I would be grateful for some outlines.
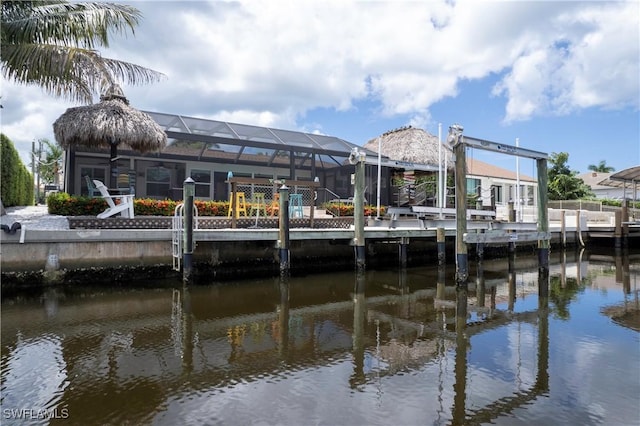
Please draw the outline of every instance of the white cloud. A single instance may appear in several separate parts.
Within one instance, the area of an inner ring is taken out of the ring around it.
[[[500,77],[493,94],[505,98],[505,122],[524,120],[540,115],[563,114],[587,107],[614,108],[626,106],[638,107],[638,40],[640,3],[634,2],[494,2],[483,1],[375,2],[330,1],[273,3],[269,2],[130,2],[141,10],[144,19],[133,37],[112,36],[111,47],[102,53],[106,56],[132,62],[166,73],[167,79],[154,85],[124,88],[133,106],[139,109],[221,119],[251,124],[297,128],[310,119],[306,114],[315,109],[350,111],[365,99],[373,112],[386,117],[404,116],[409,123],[430,123],[430,108],[444,99],[458,96],[461,81]],[[22,146],[50,134],[50,124],[70,105],[45,96],[39,91],[2,82],[3,132]],[[13,112],[6,113],[9,96],[21,98]]]
[[[547,39],[547,43],[525,53],[515,60],[510,72],[494,89],[494,94],[504,94],[508,97],[505,121],[528,119],[535,115],[562,115],[588,107],[619,108],[630,106],[637,109],[640,105],[640,83],[639,3],[592,3],[583,9],[569,13],[560,13],[552,17],[552,37]]]

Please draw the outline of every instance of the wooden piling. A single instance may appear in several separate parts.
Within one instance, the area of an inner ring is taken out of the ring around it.
[[[442,227],[438,227],[436,230],[437,250],[438,266],[446,265],[446,246],[445,229]]]
[[[193,267],[192,256],[193,258],[194,212],[195,182],[190,176],[183,182],[183,194],[184,198],[183,202],[184,228],[184,240],[183,263],[183,282],[187,284],[191,282],[192,278]]]
[[[563,248],[566,247],[566,210],[562,209],[561,212],[560,222],[561,230],[560,229],[561,235],[561,245]]]
[[[409,238],[407,237],[400,237],[399,242],[399,264],[401,268],[406,268],[407,266],[407,249],[409,242]]]
[[[284,185],[279,189],[279,235],[278,246],[279,250],[280,272],[281,274],[290,272],[290,256],[289,245],[290,241],[289,224],[289,188]]]
[[[354,204],[354,240],[356,263],[357,271],[364,270],[365,266],[365,248],[364,225],[365,216],[364,215],[364,200],[365,178],[365,154],[362,152],[356,152],[355,177]]]
[[[466,216],[467,210],[466,206],[467,196],[466,167],[466,149],[465,144],[460,141],[454,146],[455,162],[455,188],[456,210],[456,281],[457,285],[466,285],[468,280],[468,251],[466,243],[464,241],[464,235],[467,229],[467,220]]]
[[[549,233],[548,207],[548,181],[547,158],[538,158],[536,161],[537,166],[538,186],[538,231],[542,233]],[[548,275],[549,265],[549,249],[550,243],[548,239],[538,240],[538,256],[539,268],[545,268]]]

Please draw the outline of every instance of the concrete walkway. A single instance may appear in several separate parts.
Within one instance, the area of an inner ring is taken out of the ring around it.
[[[40,205],[38,206],[27,206],[5,207],[7,214],[0,217],[0,223],[10,227],[13,223],[18,222],[24,227],[33,230],[65,230],[69,229],[69,224],[66,216],[53,215],[49,214],[47,206]]]

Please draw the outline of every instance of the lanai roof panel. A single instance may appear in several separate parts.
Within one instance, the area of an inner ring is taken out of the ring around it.
[[[275,149],[287,149],[283,147],[296,147],[296,151],[314,152],[321,154],[327,154],[331,156],[342,155],[348,156],[354,146],[366,152],[368,156],[377,155],[373,152],[339,138],[335,137],[288,130],[278,129],[199,118],[155,112],[143,111],[148,114],[167,132],[171,132],[170,137],[188,140],[190,135],[197,135],[197,140],[204,141],[226,148],[233,146],[252,146],[256,146]],[[219,139],[227,139],[226,144]],[[237,148],[232,151],[238,152]],[[206,139],[211,136],[211,140]]]

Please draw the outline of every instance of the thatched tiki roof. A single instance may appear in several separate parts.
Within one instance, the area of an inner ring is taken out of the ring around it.
[[[155,150],[161,150],[166,146],[167,138],[162,128],[148,115],[130,106],[119,87],[115,85],[102,97],[100,102],[92,105],[69,108],[53,124],[54,134],[57,142],[65,149],[74,146],[103,147],[107,148],[113,145],[125,144],[142,153]]]
[[[402,161],[420,164],[437,166],[439,158],[439,143],[438,138],[422,129],[410,127],[406,127],[387,132],[382,135],[367,142],[364,146],[364,148],[377,152],[379,141],[381,148],[381,154],[386,156],[393,160]],[[447,146],[443,144],[442,155],[442,162],[444,166],[446,160],[448,168],[453,168],[453,153]]]

